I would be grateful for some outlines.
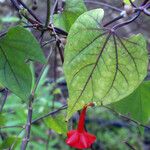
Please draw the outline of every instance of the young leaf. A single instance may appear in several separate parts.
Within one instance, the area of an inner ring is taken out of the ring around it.
[[[19,18],[14,16],[9,16],[11,17],[4,17],[0,18],[0,22],[5,23],[19,22],[21,20]]]
[[[133,119],[134,119],[144,124],[148,123],[150,116],[150,95],[149,91],[150,87],[150,81],[144,81],[134,92],[127,97],[118,102],[112,104],[109,106],[118,112],[124,115],[126,115]]]
[[[0,39],[0,83],[6,87],[18,96],[23,99],[27,99],[29,95],[31,90],[32,78],[31,72],[28,65],[24,62],[28,59],[41,62],[41,63],[45,63],[45,58],[37,41],[31,33],[27,30],[21,27],[17,26],[10,29],[9,30],[6,36]]]
[[[63,29],[64,30],[68,32],[70,29],[70,28],[75,21],[80,15],[86,11],[87,11],[86,7],[83,1],[84,0],[66,0],[65,3],[64,9],[62,13],[60,14],[58,14],[54,15],[54,22],[55,26]]]
[[[67,84],[69,91],[68,114],[67,119],[75,112],[80,109],[86,104],[90,102],[94,102],[98,105],[104,105],[109,104],[113,102],[118,101],[123,98],[132,93],[139,85],[143,80],[147,73],[148,59],[146,45],[146,41],[142,35],[134,35],[128,39],[124,38],[120,38],[114,31],[113,33],[106,29],[102,27],[101,23],[104,13],[102,9],[96,9],[85,13],[80,16],[76,21],[71,28],[68,36],[68,40],[65,49],[65,55],[64,70]]]
[[[44,120],[45,124],[51,129],[55,131],[56,133],[61,134],[66,134],[67,130],[67,125],[65,121],[65,117],[62,115],[58,115],[56,116],[51,116],[45,119]]]
[[[128,0],[124,0],[125,5],[126,4],[130,4],[130,1]],[[131,0],[133,2],[136,0]]]

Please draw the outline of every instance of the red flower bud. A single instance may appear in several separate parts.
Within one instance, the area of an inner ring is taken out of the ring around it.
[[[93,143],[95,142],[96,138],[95,136],[87,132],[86,131],[84,127],[85,123],[85,120],[86,110],[88,106],[92,106],[95,104],[91,103],[83,107],[83,109],[80,115],[79,121],[78,125],[77,130],[72,130],[67,133],[67,137],[68,137],[66,141],[67,144],[72,147],[80,149],[89,148],[90,148]]]

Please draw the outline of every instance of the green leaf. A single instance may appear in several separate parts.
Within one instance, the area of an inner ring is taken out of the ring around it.
[[[24,62],[28,59],[41,62],[41,63],[45,63],[45,58],[37,41],[32,34],[32,33],[25,29],[21,27],[17,26],[10,29],[9,30],[6,36],[0,39],[0,83],[6,87],[18,96],[23,99],[27,99],[29,95],[31,90],[32,78],[31,72],[29,66]]]
[[[125,5],[126,4],[130,4],[130,1],[128,0],[124,0]],[[131,0],[133,2],[136,0]]]
[[[56,133],[61,134],[66,134],[67,130],[67,124],[66,124],[64,115],[58,115],[54,116],[51,116],[45,119],[44,120],[45,124],[51,129],[55,131]]]
[[[84,0],[66,0],[65,3],[64,9],[62,13],[60,14],[55,14],[54,17],[54,24],[55,26],[63,29],[64,30],[68,32],[70,29],[70,28],[75,21],[80,15],[86,11],[87,11],[86,7],[83,1]]]
[[[0,90],[4,88],[4,87],[0,82]]]
[[[0,22],[5,23],[17,22],[21,20],[19,18],[14,16],[9,16],[11,17],[4,17],[0,18]]]
[[[138,121],[141,123],[145,124],[148,123],[148,122],[150,118],[150,95],[149,91],[150,87],[150,81],[144,81],[134,92],[127,97],[123,99],[118,102],[114,103],[110,105],[114,110],[124,115],[129,116],[129,117]]]
[[[4,142],[0,145],[0,149],[2,150],[11,148],[11,147],[14,143],[13,149],[11,150],[14,150],[17,145],[21,142],[21,138],[15,137],[8,137],[7,139],[3,141]]]
[[[0,126],[4,126],[6,122],[6,118],[0,113]]]
[[[80,16],[76,21],[72,27],[69,33],[65,50],[65,54],[64,71],[69,91],[68,111],[67,120],[71,117],[73,113],[82,108],[86,104],[93,101],[98,105],[106,105],[118,101],[132,93],[139,85],[143,80],[147,73],[148,59],[146,45],[146,41],[142,35],[133,35],[128,39],[119,37],[115,32],[110,32],[102,27],[101,23],[104,13],[102,9],[95,9],[85,13]]]

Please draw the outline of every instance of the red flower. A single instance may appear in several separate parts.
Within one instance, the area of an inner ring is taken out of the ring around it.
[[[83,109],[80,115],[79,121],[78,125],[77,130],[72,130],[67,133],[67,137],[68,137],[66,141],[67,144],[72,147],[80,149],[89,148],[90,148],[93,143],[95,142],[96,138],[95,136],[87,132],[86,131],[84,127],[85,121],[86,110],[88,106],[92,106],[95,104],[91,103],[83,107]]]

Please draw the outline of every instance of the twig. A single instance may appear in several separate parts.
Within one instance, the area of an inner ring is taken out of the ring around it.
[[[53,32],[56,40],[56,44],[58,48],[60,56],[62,63],[63,65],[64,60],[64,56],[63,55],[60,44],[61,44],[61,41],[56,32],[55,28],[53,24],[53,18],[54,12],[58,2],[58,0],[56,0],[53,8],[51,12],[50,24]]]
[[[145,14],[148,16],[150,16],[150,11],[149,11],[146,9],[142,10],[144,11],[144,15]]]
[[[42,76],[48,64],[48,63],[53,51],[53,49],[51,48],[47,58],[47,62],[43,67],[40,73],[35,85],[33,89],[32,94],[34,95],[39,83]]]
[[[49,114],[43,115],[43,116],[36,119],[32,121],[32,125],[33,124],[49,116],[54,115],[61,111],[61,110],[65,110],[67,107],[66,103],[65,105],[64,105],[58,109],[54,111],[47,113]]]
[[[14,128],[24,128],[24,126],[18,125],[15,126],[0,126],[0,130],[1,129]]]
[[[133,0],[129,0],[131,5],[136,8],[135,4],[131,1]]]
[[[117,30],[117,29],[129,24],[136,20],[140,15],[141,13],[141,11],[138,11],[135,16],[134,16],[130,19],[124,22],[117,24],[111,29],[116,30]]]
[[[45,24],[45,30],[43,27],[43,31],[42,29],[40,39],[40,43],[41,45],[44,37],[45,32],[48,27],[50,19],[50,0],[47,0],[47,12]]]
[[[34,101],[34,96],[40,80],[42,76],[45,69],[46,68],[49,61],[50,57],[52,53],[52,49],[51,49],[47,58],[47,62],[43,67],[38,78],[34,87],[32,91],[29,99],[28,114],[26,128],[26,134],[22,141],[21,148],[21,150],[25,150],[29,141],[30,137],[31,126],[32,122],[32,104]]]
[[[20,0],[18,0],[22,5],[25,9],[27,9],[31,16],[35,19],[37,20],[34,20],[30,18],[30,17],[25,14],[24,14],[18,11],[22,10],[21,9],[17,2],[14,0],[10,0],[11,2],[18,12],[18,13],[28,20],[35,28],[41,31],[44,31],[42,30],[47,31],[45,30],[49,31],[53,31],[52,30],[51,26],[49,26],[46,28],[45,29],[45,25],[42,24],[40,20],[32,11],[33,10],[31,10]],[[59,34],[61,34],[67,36],[68,34],[67,32],[59,28],[55,27],[54,28],[55,32]],[[0,37],[3,36],[3,35],[4,34],[0,35]],[[31,27],[30,25],[29,27]]]
[[[50,24],[54,23],[53,22],[53,17],[55,10],[57,6],[58,0],[56,0],[53,7],[51,11],[50,20]]]
[[[47,28],[49,24],[50,20],[50,0],[47,0],[47,14],[45,24],[46,29]]]
[[[93,1],[91,0],[92,1],[88,0],[85,0],[85,3],[89,3],[98,5],[102,5],[103,6],[114,10],[120,12],[124,11],[123,10],[116,7],[112,6],[111,5],[106,3]]]
[[[64,1],[60,0],[58,2],[57,8],[57,12],[60,13],[62,12],[63,8],[62,9],[63,3],[63,2]]]
[[[136,150],[129,142],[125,141],[123,142],[132,150]]]
[[[6,35],[7,32],[2,32],[4,33],[0,33],[0,38]]]
[[[55,39],[51,39],[51,40],[43,42],[42,45],[42,47],[45,47],[46,45],[51,43],[55,41]]]
[[[113,23],[114,22],[115,22],[125,17],[123,16],[125,15],[121,14],[115,18],[107,23],[103,25],[105,27]]]
[[[145,0],[142,4],[141,6],[145,6],[144,5],[149,2],[149,0]]]
[[[14,5],[15,9],[19,11],[20,8],[18,4],[15,0],[10,0],[13,5]]]
[[[107,106],[102,105],[102,107],[103,107],[109,110],[118,116],[132,122],[139,126],[149,129],[150,129],[150,127],[146,126],[139,122],[127,116],[123,115],[119,113],[113,109]]]
[[[25,150],[29,141],[30,137],[31,126],[32,118],[32,104],[34,100],[34,95],[31,95],[29,99],[28,114],[26,128],[25,127],[26,133],[25,131],[26,134],[22,141],[21,148],[21,150]]]
[[[57,47],[53,48],[55,49],[54,54],[54,66],[53,71],[54,75],[53,73],[54,82],[56,82],[57,76]],[[54,97],[54,99],[55,99],[55,98]]]
[[[63,65],[64,62],[64,55],[62,51],[63,51],[60,45],[61,45],[61,40],[59,38],[56,42],[56,45],[58,49],[60,56],[60,58]]]
[[[30,13],[30,14],[32,17],[40,23],[41,23],[40,19],[34,14],[32,10],[27,7],[25,3],[20,0],[16,0]]]

